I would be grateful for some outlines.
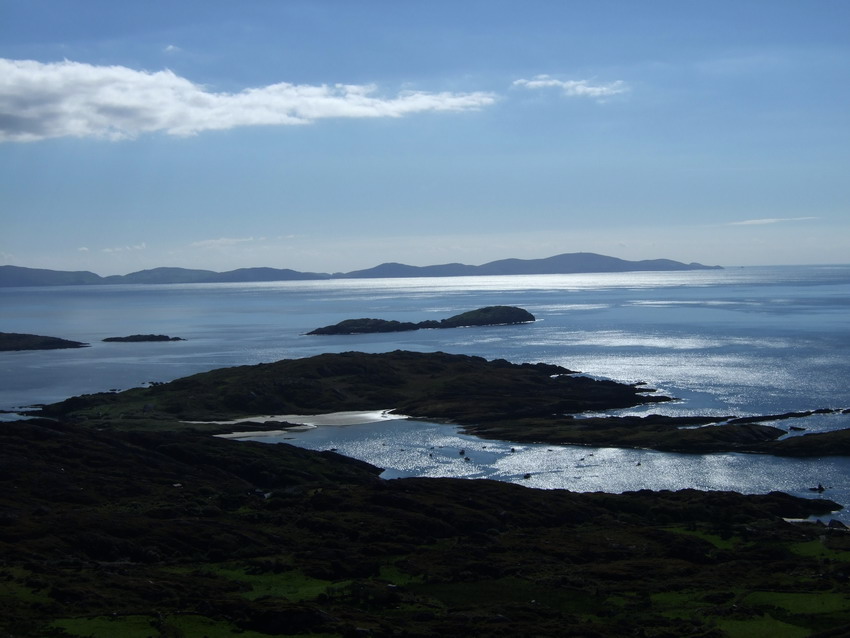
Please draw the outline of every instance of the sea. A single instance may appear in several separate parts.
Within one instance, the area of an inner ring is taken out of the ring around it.
[[[850,265],[725,268],[721,270],[475,277],[329,280],[297,282],[0,288],[0,331],[46,335],[90,343],[90,348],[0,353],[0,407],[2,420],[19,419],[26,407],[93,392],[125,389],[223,367],[306,357],[326,352],[442,351],[522,362],[553,362],[586,375],[630,383],[641,382],[676,400],[619,411],[615,414],[725,415],[746,416],[850,407]],[[331,449],[384,468],[383,477],[430,476],[509,481],[536,488],[596,492],[695,489],[764,493],[777,490],[811,498],[828,498],[850,508],[850,458],[835,456],[801,459],[734,453],[695,455],[629,449],[528,444],[478,439],[452,425],[387,417],[388,404],[370,416],[252,438],[269,443],[285,442],[311,449]],[[347,319],[365,317],[414,322],[442,318],[488,305],[519,305],[538,319],[528,324],[362,335],[308,336],[310,330]],[[793,436],[850,427],[850,414],[831,413],[774,422]],[[105,337],[152,333],[180,337],[176,342],[105,343]],[[850,513],[846,508],[829,516],[850,524]]]

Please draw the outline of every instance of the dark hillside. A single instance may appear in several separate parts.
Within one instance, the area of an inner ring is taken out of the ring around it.
[[[373,467],[329,453],[171,432],[106,432],[49,421],[5,423],[0,430],[0,633],[18,638],[54,636],[260,636],[265,635],[388,636],[727,636],[759,631],[769,617],[810,633],[850,623],[846,561],[850,546],[845,530],[787,523],[781,518],[828,512],[836,504],[775,493],[761,496],[689,491],[616,495],[539,491],[500,482],[439,479],[379,480]]]

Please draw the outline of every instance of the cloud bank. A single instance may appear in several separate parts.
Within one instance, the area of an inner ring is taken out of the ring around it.
[[[624,82],[619,80],[608,84],[591,84],[586,80],[559,80],[547,75],[538,75],[531,79],[517,79],[512,85],[530,89],[560,88],[566,96],[575,97],[603,98],[627,92],[628,88]]]
[[[494,103],[497,97],[487,91],[470,93],[403,91],[392,97],[378,97],[375,85],[302,85],[279,83],[257,88],[249,88],[236,93],[213,92],[168,70],[154,72],[140,71],[121,66],[99,66],[69,61],[46,63],[30,60],[0,59],[0,142],[23,142],[62,137],[96,137],[110,139],[130,139],[149,132],[164,132],[171,135],[187,136],[206,131],[258,125],[303,125],[327,118],[357,118],[400,117],[423,112],[476,110]]]

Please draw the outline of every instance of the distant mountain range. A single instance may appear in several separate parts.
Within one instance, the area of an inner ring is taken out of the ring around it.
[[[167,267],[144,270],[128,274],[103,277],[88,271],[61,271],[28,268],[8,265],[0,267],[0,287],[125,284],[161,284],[292,281],[343,279],[434,277],[588,273],[650,271],[674,271],[720,269],[720,266],[707,266],[697,263],[684,263],[666,259],[632,261],[591,253],[567,253],[541,259],[503,259],[477,266],[455,263],[420,267],[396,263],[385,263],[372,268],[344,273],[318,273],[272,268],[244,268],[225,272]]]

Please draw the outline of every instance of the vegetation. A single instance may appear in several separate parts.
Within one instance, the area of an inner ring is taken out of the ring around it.
[[[76,397],[41,409],[45,418],[4,423],[0,431],[0,636],[28,637],[327,636],[583,636],[599,638],[628,635],[656,637],[835,636],[850,633],[850,533],[841,523],[791,523],[786,520],[827,514],[841,506],[827,499],[688,490],[616,494],[544,491],[496,481],[422,478],[381,481],[379,468],[337,454],[209,436],[234,426],[187,422],[259,415],[395,408],[408,415],[455,420],[484,436],[680,448],[692,451],[716,448],[771,451],[781,430],[758,423],[758,419],[582,418],[580,413],[668,400],[645,387],[590,379],[553,364],[513,364],[458,354],[397,352],[383,354],[341,353],[208,372],[145,388]],[[249,430],[281,427],[259,422],[242,425]],[[763,417],[773,421],[799,413]]]
[[[462,313],[440,321],[428,320],[417,323],[368,318],[354,319],[348,319],[336,324],[315,329],[307,334],[312,335],[330,335],[376,333],[410,331],[422,329],[436,329],[474,326],[507,325],[534,322],[536,317],[524,309],[508,306],[490,306]]]
[[[379,480],[377,468],[327,452],[217,438],[190,432],[108,431],[56,421],[32,420],[6,423],[0,430],[0,634],[18,637],[313,636],[654,636],[658,637],[791,636],[839,635],[850,627],[850,587],[847,580],[850,539],[846,530],[815,524],[791,524],[781,518],[826,513],[838,505],[822,499],[805,500],[778,493],[757,496],[689,490],[616,495],[542,491],[499,482],[446,479]]]
[[[544,364],[517,364],[462,355],[397,351],[378,355],[352,352],[216,370],[145,388],[81,396],[41,408],[40,415],[85,422],[103,429],[191,429],[217,433],[236,429],[231,426],[197,423],[255,417],[257,421],[241,427],[252,430],[279,429],[281,423],[264,424],[262,415],[309,414],[349,410],[379,410],[391,408],[416,418],[456,422],[476,436],[510,441],[613,446],[697,453],[733,451],[809,456],[850,454],[850,429],[779,440],[787,431],[757,422],[759,418],[648,416],[644,417],[580,416],[584,414],[670,400],[639,384],[625,384],[585,377],[559,366]],[[762,416],[771,422],[799,414]]]

